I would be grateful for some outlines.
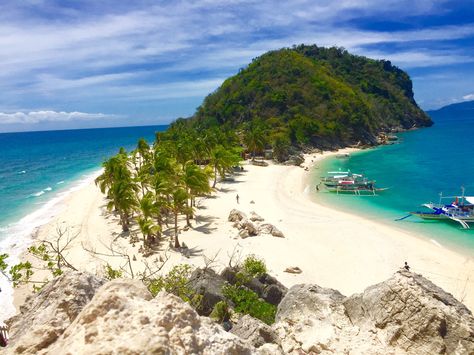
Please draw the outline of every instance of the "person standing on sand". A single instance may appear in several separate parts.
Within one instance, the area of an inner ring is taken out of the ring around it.
[[[237,204],[239,204],[239,196],[237,193],[236,198]]]

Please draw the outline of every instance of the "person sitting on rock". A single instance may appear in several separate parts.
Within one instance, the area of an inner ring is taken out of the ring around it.
[[[410,267],[406,261],[405,261],[404,265],[404,269],[408,271],[410,271]]]

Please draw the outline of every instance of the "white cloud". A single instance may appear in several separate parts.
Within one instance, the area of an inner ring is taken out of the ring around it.
[[[45,111],[33,111],[29,112],[22,112],[8,113],[0,112],[0,124],[33,124],[43,122],[60,122],[80,120],[88,120],[103,119],[113,117],[113,116],[100,113],[67,112]]]
[[[463,96],[463,100],[467,100],[466,101],[470,100],[474,100],[474,94],[470,94]]]
[[[403,68],[432,67],[450,64],[469,63],[474,61],[469,51],[462,52],[446,45],[446,41],[474,37],[474,25],[447,26],[390,32],[363,29],[349,20],[369,18],[389,18],[394,21],[410,19],[418,15],[440,14],[445,11],[445,0],[385,0],[382,5],[379,0],[297,0],[289,1],[253,0],[181,0],[162,2],[139,0],[130,3],[128,8],[122,3],[109,0],[90,3],[104,11],[81,11],[81,6],[56,9],[56,14],[68,14],[45,19],[28,12],[22,13],[17,1],[7,0],[0,5],[0,48],[5,48],[0,53],[0,106],[2,111],[8,111],[7,107],[20,107],[34,110],[38,107],[58,107],[69,109],[67,105],[77,104],[83,110],[115,112],[104,104],[126,99],[133,106],[133,101],[156,100],[204,96],[225,78],[266,51],[301,43],[344,47],[357,54],[388,59]],[[40,0],[29,0],[31,7],[44,2],[41,9],[48,5],[48,11],[53,11],[56,3]],[[30,107],[29,98],[39,105]],[[92,101],[96,104],[91,108],[86,104]]]

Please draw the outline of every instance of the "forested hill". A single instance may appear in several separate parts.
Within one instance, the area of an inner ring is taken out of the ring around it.
[[[301,45],[296,47],[269,52],[253,60],[245,69],[241,69],[238,74],[229,78],[213,93],[206,98],[193,117],[194,124],[205,127],[216,125],[232,128],[244,128],[250,125],[264,127],[270,144],[276,140],[297,145],[309,145],[323,147],[334,147],[347,145],[360,141],[364,143],[373,143],[377,134],[392,128],[405,129],[416,127],[430,126],[433,122],[417,105],[413,97],[412,82],[407,74],[387,61],[370,59],[349,54],[345,49]]]

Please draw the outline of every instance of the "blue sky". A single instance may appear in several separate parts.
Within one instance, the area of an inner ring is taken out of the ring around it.
[[[341,46],[353,53],[391,61],[409,73],[413,80],[416,99],[422,108],[431,109],[474,98],[474,1],[414,0],[271,1],[263,0],[125,1],[111,0],[1,0],[0,8],[0,131],[6,131],[156,124],[165,124],[177,117],[191,116],[205,96],[254,58],[267,51],[302,43],[324,46]]]

